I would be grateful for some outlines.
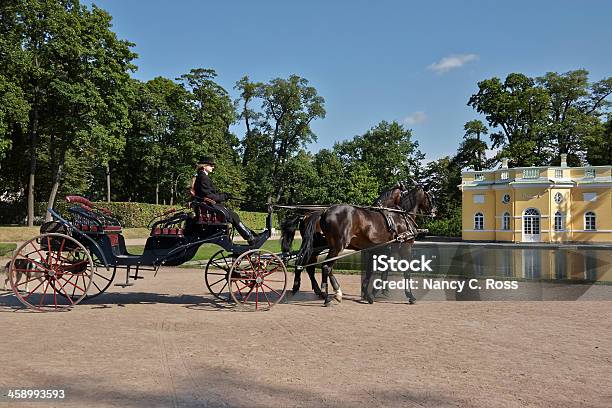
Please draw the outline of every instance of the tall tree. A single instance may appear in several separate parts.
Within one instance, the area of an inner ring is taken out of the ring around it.
[[[488,133],[487,127],[479,120],[473,120],[468,122],[464,126],[465,133],[463,141],[459,147],[455,161],[462,168],[470,168],[476,170],[482,170],[489,167],[491,161],[486,158],[487,143],[481,138]]]
[[[248,137],[244,142],[244,162],[247,172],[248,194],[258,200],[273,198],[278,202],[286,191],[282,174],[289,174],[282,168],[300,149],[317,138],[310,127],[312,120],[325,117],[324,99],[318,95],[316,89],[308,84],[308,80],[292,74],[288,79],[276,78],[265,84],[251,83],[246,76],[235,85],[241,92],[241,99],[244,107],[242,116],[249,124]],[[248,103],[256,96],[261,103],[261,110],[258,115],[248,109]],[[252,143],[258,143],[258,150],[264,147],[265,151],[253,152]],[[269,179],[262,188],[261,177]],[[254,117],[258,117],[255,124],[249,119]]]
[[[418,142],[412,139],[412,132],[396,122],[390,122],[382,121],[363,135],[355,137],[351,140],[335,144],[334,149],[345,163],[347,167],[354,162],[365,163],[371,171],[374,177],[382,188],[386,188],[399,181],[410,179],[419,180],[420,176],[421,161],[425,157],[418,148]]]
[[[218,165],[212,176],[216,183],[222,188],[235,194],[240,194],[244,189],[240,158],[237,152],[239,145],[239,139],[230,132],[230,127],[237,119],[236,109],[227,91],[213,80],[218,76],[215,71],[211,69],[196,68],[178,78],[190,92],[195,114],[192,129],[192,138],[196,144],[190,151],[197,155],[207,154],[215,156]],[[192,161],[192,167],[197,159],[195,156]]]
[[[548,117],[549,95],[544,89],[536,86],[534,80],[522,74],[513,73],[509,75],[503,83],[497,78],[488,79],[478,83],[479,91],[470,97],[468,105],[472,107],[479,113],[484,114],[491,127],[496,129],[491,133],[492,149],[500,149],[498,156],[503,155],[511,158],[512,165],[525,166],[545,164],[550,159],[545,155],[546,147],[546,136],[545,129]]]

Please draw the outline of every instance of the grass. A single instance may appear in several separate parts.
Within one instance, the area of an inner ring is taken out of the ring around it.
[[[215,253],[221,248],[219,246],[212,244],[205,244],[201,246],[192,260],[193,261],[198,261],[207,260]],[[268,250],[275,253],[281,251],[280,242],[279,240],[269,240],[262,245],[262,249]],[[135,245],[133,246],[126,246],[129,253],[137,255],[142,254],[144,250],[144,245]],[[294,249],[298,248],[302,241],[295,239],[293,246]]]
[[[18,247],[15,243],[0,243],[0,257],[5,256],[7,256]]]

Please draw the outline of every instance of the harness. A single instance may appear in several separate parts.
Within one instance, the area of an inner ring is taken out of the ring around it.
[[[391,215],[391,213],[388,209],[384,208],[375,208],[374,210],[382,214],[386,224],[388,231],[392,233],[393,239],[400,242],[404,242],[414,238],[418,235],[418,231],[416,227],[416,222],[410,214],[406,212],[400,212],[400,214],[404,220],[408,230],[400,234],[399,235],[397,228],[397,224]]]

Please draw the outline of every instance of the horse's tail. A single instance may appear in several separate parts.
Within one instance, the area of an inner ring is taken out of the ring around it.
[[[300,215],[296,215],[294,216],[285,218],[280,224],[281,230],[281,251],[284,253],[288,253],[291,251],[291,247],[294,240],[295,234],[302,216]]]
[[[296,265],[305,265],[313,254],[314,246],[314,237],[317,223],[318,223],[323,213],[322,211],[318,211],[313,213],[308,217],[308,221],[306,223],[304,231],[302,235],[302,243],[299,251],[297,256]]]

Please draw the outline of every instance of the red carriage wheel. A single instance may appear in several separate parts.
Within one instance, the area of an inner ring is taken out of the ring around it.
[[[204,277],[206,286],[211,294],[217,298],[222,300],[229,301],[230,297],[228,287],[228,275],[234,260],[231,255],[222,249],[215,253],[209,260],[206,266]]]
[[[12,289],[18,300],[26,306],[37,311],[57,311],[69,309],[84,299],[91,285],[94,267],[93,261],[87,249],[79,242],[70,236],[58,233],[45,233],[27,241],[18,248],[10,263],[8,274]]]
[[[287,270],[281,258],[267,250],[255,249],[241,254],[234,262],[229,274],[228,281],[231,296],[233,301],[244,308],[255,311],[268,310],[283,299],[286,291],[287,279]]]

